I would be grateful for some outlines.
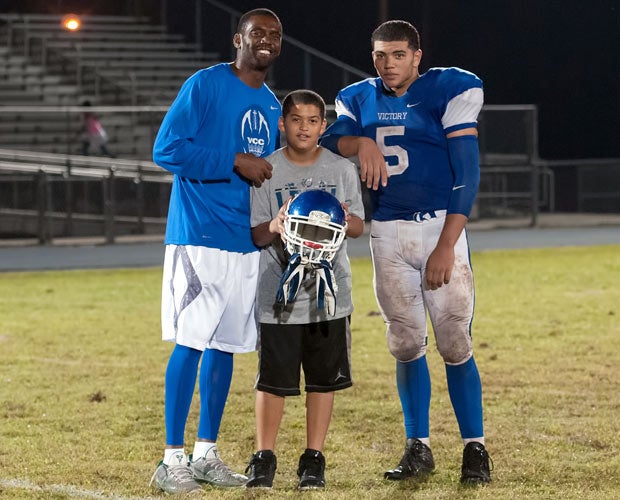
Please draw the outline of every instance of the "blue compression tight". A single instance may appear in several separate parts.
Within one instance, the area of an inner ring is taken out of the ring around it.
[[[204,439],[215,441],[217,437],[232,377],[233,365],[233,354],[210,349],[203,352],[176,344],[168,363],[165,379],[165,411],[166,445],[183,447],[185,427],[195,387],[199,363],[202,354],[202,364],[200,374],[200,398],[201,404],[198,437]]]
[[[223,414],[231,383],[233,370],[233,354],[213,349],[205,349],[200,374],[200,395],[201,405],[198,432],[198,438],[216,442]]]
[[[396,370],[397,386],[403,412],[405,429],[407,438],[425,438],[429,437],[429,413],[431,394],[431,383],[426,356],[423,356],[413,361],[405,362],[396,361]]]
[[[201,351],[182,346],[177,344],[172,352],[167,366],[165,380],[165,411],[166,445],[180,447],[184,446],[184,433],[197,377],[198,364],[202,355]]]
[[[482,389],[479,374],[473,355],[468,361],[460,365],[446,365],[446,371],[449,394],[460,430],[462,439],[484,437],[483,430]]]

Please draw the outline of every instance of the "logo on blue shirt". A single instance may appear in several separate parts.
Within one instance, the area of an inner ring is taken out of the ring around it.
[[[243,139],[244,147],[244,151],[260,157],[265,153],[265,148],[270,144],[271,138],[268,123],[265,117],[260,110],[254,109],[249,109],[242,118],[241,127],[241,132]]]

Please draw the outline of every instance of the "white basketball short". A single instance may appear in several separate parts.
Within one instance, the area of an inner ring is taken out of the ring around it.
[[[418,220],[372,221],[370,239],[374,268],[374,284],[377,301],[387,327],[386,335],[389,350],[396,359],[404,362],[416,359],[425,354],[428,341],[426,312],[427,310],[432,324],[438,351],[447,364],[458,364],[465,362],[473,354],[470,328],[473,316],[474,304],[473,275],[469,258],[469,249],[465,229],[455,245],[455,260],[450,283],[435,290],[428,289],[425,284],[426,263],[430,254],[434,250],[445,221],[445,210],[426,218],[422,217]]]
[[[245,254],[198,246],[167,245],[165,250],[162,291],[162,339],[199,350],[214,349],[232,353],[250,352],[256,350],[257,330],[254,309],[260,251]]]

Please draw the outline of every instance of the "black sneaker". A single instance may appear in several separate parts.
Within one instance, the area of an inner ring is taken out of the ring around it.
[[[271,488],[272,486],[277,466],[277,460],[275,454],[270,450],[261,450],[252,455],[252,456],[248,466],[245,471],[248,476],[248,480],[245,485],[248,488]]]
[[[414,438],[409,438],[406,442],[406,446],[404,454],[397,467],[384,473],[384,478],[391,480],[401,480],[416,477],[422,478],[431,473],[435,467],[433,456],[430,448],[419,440]]]
[[[462,473],[460,482],[465,485],[474,485],[491,482],[491,477],[490,472],[492,469],[492,461],[484,446],[478,442],[470,442],[465,447],[463,452]]]
[[[325,488],[325,479],[324,475],[325,467],[325,459],[323,455],[320,451],[310,449],[306,449],[304,453],[300,456],[297,474],[300,478],[298,486],[298,489],[302,490],[317,489]]]

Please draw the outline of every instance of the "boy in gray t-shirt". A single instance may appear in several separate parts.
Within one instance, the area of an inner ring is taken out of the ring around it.
[[[271,487],[276,469],[275,444],[284,408],[285,396],[300,395],[300,366],[303,366],[305,379],[307,440],[305,452],[301,455],[298,469],[299,489],[323,488],[325,461],[322,452],[332,413],[335,391],[352,386],[350,368],[350,318],[353,308],[351,296],[351,272],[347,253],[346,238],[331,263],[336,284],[335,290],[336,308],[333,316],[317,305],[316,281],[312,271],[307,272],[295,298],[284,305],[277,302],[276,296],[290,257],[282,240],[288,199],[300,193],[312,189],[321,189],[333,195],[341,202],[346,214],[346,236],[355,238],[362,234],[364,214],[359,177],[354,163],[318,146],[318,139],[325,129],[325,103],[319,95],[309,90],[296,90],[285,96],[279,129],[286,137],[286,145],[266,158],[273,166],[273,175],[261,187],[251,189],[251,224],[254,243],[261,247],[256,313],[259,324],[259,366],[256,387],[257,452],[252,456],[249,467],[250,471],[247,487]]]

